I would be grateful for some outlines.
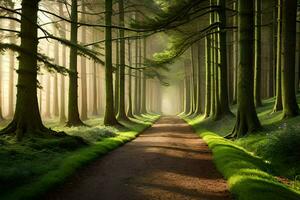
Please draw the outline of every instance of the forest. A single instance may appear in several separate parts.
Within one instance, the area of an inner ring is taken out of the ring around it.
[[[0,200],[43,199],[102,200],[180,200],[184,199],[223,200],[229,199],[246,200],[300,200],[300,1],[294,0],[0,0]]]

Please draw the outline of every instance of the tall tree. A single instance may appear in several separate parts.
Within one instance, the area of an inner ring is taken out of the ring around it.
[[[209,117],[211,110],[211,50],[211,46],[210,36],[206,36],[205,39],[205,51],[206,49],[205,57],[206,71],[206,75],[205,96],[205,110],[204,117],[207,118]]]
[[[220,117],[225,115],[232,114],[229,107],[228,86],[228,76],[227,72],[228,68],[227,55],[227,31],[225,30],[227,26],[226,13],[226,1],[224,0],[219,0],[219,4],[220,8],[218,11],[218,13],[220,24],[219,42],[220,62],[219,68],[220,76],[219,90],[220,112]]]
[[[60,116],[59,115],[59,111],[58,94],[58,75],[59,74],[55,73],[53,79],[53,115],[56,117]],[[54,57],[56,64],[59,65],[59,44],[56,40],[55,43]]]
[[[2,79],[3,71],[3,65],[2,67],[3,63],[3,57],[4,56],[0,55],[0,120],[1,122],[4,118],[3,119],[3,115],[2,111],[3,113],[2,107],[3,101],[2,103],[3,92],[2,87],[3,89],[2,81],[3,83]]]
[[[146,102],[147,104],[147,96],[146,98],[147,90],[147,79],[146,74],[144,69],[142,75],[141,88],[141,93],[142,91],[141,100],[141,113],[143,114],[147,113]],[[145,37],[143,40],[143,60],[145,61],[147,57],[147,40]]]
[[[9,101],[8,108],[8,116],[11,117],[13,116],[14,110],[14,104],[15,100],[14,95],[14,85],[15,65],[16,61],[15,56],[15,52],[13,51],[9,51],[9,81],[8,85],[9,89],[8,90],[8,103]],[[16,22],[13,20],[11,20],[10,23],[10,29],[12,30],[16,30]],[[16,38],[15,34],[12,34],[10,38],[10,42],[13,44],[16,44]],[[14,13],[10,13],[10,17],[14,17]],[[14,9],[14,5],[12,5],[12,9]]]
[[[120,41],[120,56],[119,75],[119,96],[118,113],[117,117],[121,120],[128,120],[125,109],[125,40],[124,38],[125,34],[124,29],[120,29],[119,31]],[[122,27],[126,26],[125,25],[125,21],[124,4],[124,0],[118,0],[119,10],[119,25]]]
[[[239,37],[239,49],[240,53],[239,56],[238,75],[237,108],[238,108],[237,113],[236,123],[233,131],[230,137],[240,137],[248,133],[250,133],[259,129],[260,125],[255,108],[254,101],[253,84],[254,70],[253,66],[254,56],[254,5],[253,1],[244,0],[240,0],[238,5],[239,21],[238,31]]]
[[[296,39],[296,27],[297,5],[297,0],[283,0],[283,21],[282,25],[283,31],[282,29],[283,55],[282,78],[283,115],[283,117],[290,117],[295,116],[299,114],[299,108],[296,100],[295,89],[295,61]]]
[[[43,134],[47,132],[49,133],[53,131],[45,128],[42,122],[39,110],[37,96],[37,74],[38,68],[37,61],[38,39],[37,40],[38,35],[37,16],[38,12],[39,0],[22,0],[21,31],[21,42],[20,49],[22,49],[19,53],[19,66],[17,71],[18,75],[18,82],[17,93],[16,106],[15,113],[13,119],[9,125],[0,132],[0,134],[14,133],[17,137],[18,140],[22,139],[25,135],[32,134]]]
[[[118,124],[118,122],[116,119],[114,111],[113,87],[113,83],[112,72],[113,67],[112,64],[112,27],[111,29],[112,22],[112,1],[110,0],[105,0],[105,26],[106,24],[105,31],[105,73],[106,93],[106,106],[104,120],[104,124],[107,125],[113,126]]]
[[[277,41],[276,66],[276,99],[275,104],[273,110],[273,112],[281,111],[283,109],[282,100],[282,89],[281,80],[282,72],[281,74],[282,58],[282,0],[278,0],[277,10],[278,8],[277,15]]]
[[[128,72],[128,86],[127,91],[128,89],[128,103],[127,116],[131,118],[133,118],[134,117],[132,107],[133,109],[132,102],[133,104],[132,99],[132,55],[131,42],[129,38],[128,40],[128,61],[129,65]]]
[[[78,80],[77,61],[78,61],[77,57],[78,51],[76,47],[72,46],[70,49],[70,53],[69,82],[69,89],[68,110],[68,117],[67,126],[77,126],[84,125],[79,116],[78,103]],[[71,36],[70,38],[72,43],[77,44],[78,44],[78,4],[77,0],[72,0],[71,9],[71,22],[72,20],[71,27]]]
[[[261,96],[261,19],[262,1],[260,0],[255,0],[255,14],[256,12],[255,19],[255,62],[254,85],[254,95],[255,105],[259,107],[260,106],[262,105]]]
[[[86,58],[82,57],[81,58],[81,72],[80,76],[81,84],[81,108],[80,117],[82,120],[86,120],[88,118],[87,109],[87,86],[87,71],[86,73],[87,63]],[[86,17],[85,12],[86,14],[86,9],[85,0],[82,0],[82,6],[81,4],[82,9],[81,18],[82,22],[86,23]],[[81,27],[81,41],[84,45],[86,42],[87,32],[86,27]]]
[[[65,107],[65,79],[64,75],[60,75],[60,109],[59,116],[61,124],[66,122]],[[63,45],[61,49],[62,49],[62,53],[61,55],[62,59],[60,59],[62,62],[62,66],[66,67],[67,65],[67,57],[66,52],[67,50],[65,45]],[[61,25],[60,33],[61,37],[65,39],[66,37],[66,30],[65,32],[66,26],[65,22],[62,22]],[[59,12],[60,16],[64,16],[63,8],[63,4],[59,4]]]

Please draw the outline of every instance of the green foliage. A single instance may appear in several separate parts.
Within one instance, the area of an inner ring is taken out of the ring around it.
[[[56,185],[64,182],[68,176],[72,175],[77,169],[89,163],[104,154],[135,138],[137,134],[152,124],[158,117],[157,115],[146,115],[139,119],[132,120],[132,122],[123,122],[124,127],[118,128],[109,128],[102,126],[102,119],[92,119],[85,122],[91,127],[68,128],[61,126],[58,122],[54,121],[45,124],[57,130],[64,131],[70,135],[77,136],[84,138],[88,143],[84,143],[76,137],[52,138],[26,138],[21,143],[17,143],[14,137],[8,136],[0,136],[0,199],[32,199],[37,197]]]

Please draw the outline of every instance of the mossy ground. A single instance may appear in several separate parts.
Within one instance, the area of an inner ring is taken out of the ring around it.
[[[271,199],[273,200],[300,199],[300,184],[299,180],[300,176],[300,116],[290,119],[282,120],[281,112],[273,113],[272,111],[274,103],[274,98],[265,101],[263,106],[257,109],[258,115],[264,128],[259,133],[251,134],[234,141],[224,139],[222,136],[226,135],[232,131],[235,121],[235,117],[227,117],[221,120],[215,122],[208,119],[204,120],[202,116],[192,119],[185,118],[193,127],[196,131],[208,144],[213,153],[214,161],[218,169],[228,181],[230,190],[237,199],[246,200],[266,200]],[[231,109],[236,113],[236,106]],[[300,99],[298,95],[298,103]]]
[[[45,124],[55,130],[60,131],[64,131],[69,135],[78,136],[74,137],[56,138],[52,137],[46,138],[27,138],[20,142],[16,142],[15,138],[10,136],[0,136],[0,199],[31,199],[36,198],[52,187],[63,182],[67,177],[71,175],[79,168],[87,164],[93,160],[127,142],[133,139],[146,128],[150,126],[159,116],[155,115],[145,115],[136,119],[132,119],[131,122],[122,122],[123,127],[115,128],[102,126],[102,119],[96,118],[86,121],[87,127],[80,127],[68,128],[54,120],[47,120]],[[80,137],[84,139],[84,143],[76,138]],[[2,122],[3,127],[7,122]]]

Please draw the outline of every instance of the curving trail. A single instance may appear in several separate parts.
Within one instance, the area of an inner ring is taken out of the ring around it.
[[[180,119],[176,117],[162,117],[159,121],[150,128],[141,134],[138,138],[103,157],[85,168],[79,171],[72,177],[61,187],[48,193],[44,199],[59,200],[148,200],[183,200],[187,199],[210,200],[222,200],[231,199],[230,195],[227,189],[226,181],[222,177],[217,171],[212,161],[212,155],[204,141],[199,138],[193,131],[190,126]]]

